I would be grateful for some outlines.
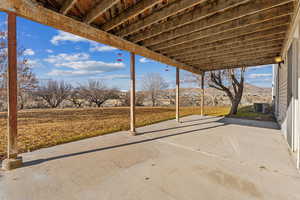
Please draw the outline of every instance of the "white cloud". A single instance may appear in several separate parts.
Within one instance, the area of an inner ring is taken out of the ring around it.
[[[95,71],[98,73],[100,72],[98,71],[104,72],[113,71],[124,68],[125,67],[124,63],[108,63],[100,61],[88,60],[84,61],[82,61],[68,62],[56,64],[56,66],[61,67],[66,67],[71,68],[76,70],[80,70]]]
[[[90,41],[86,39],[69,33],[61,31],[58,31],[58,35],[55,35],[50,41],[52,44],[57,45],[62,42],[66,41],[73,42],[90,42]]]
[[[123,63],[106,63],[99,61],[82,61],[80,62],[64,63],[60,65],[64,67],[71,68],[71,70],[59,70],[55,69],[48,73],[48,75],[63,76],[88,76],[100,74],[105,72],[109,72],[117,70],[122,69],[125,67]],[[109,76],[107,77],[102,77],[105,79],[124,79],[129,77],[121,76]]]
[[[118,79],[130,79],[130,76],[125,74],[113,74],[115,75],[110,75],[101,77],[101,79],[111,80]]]
[[[39,59],[28,59],[27,62],[28,63],[30,68],[39,68],[44,67],[43,62]]]
[[[61,43],[66,42],[66,41],[75,43],[76,42],[86,42],[90,43],[90,46],[89,51],[92,52],[104,52],[117,50],[117,48],[105,45],[100,44],[94,41],[89,40],[66,32],[60,31],[57,32],[59,33],[51,38],[50,42],[55,45],[59,45]],[[78,46],[77,46],[74,48],[78,50],[81,48]],[[54,51],[50,50],[50,51],[53,51],[47,53],[51,53]]]
[[[33,66],[37,65],[39,60],[36,60],[28,59],[27,62],[29,65],[35,67]]]
[[[46,62],[54,64],[61,64],[63,63],[76,61],[83,60],[88,60],[90,57],[90,55],[85,53],[81,53],[71,54],[62,53],[57,55],[51,55],[47,57],[49,58],[44,59]]]
[[[27,49],[24,51],[24,55],[27,56],[31,56],[35,55],[35,52],[31,49]]]
[[[2,22],[0,22],[0,26],[6,26],[7,24],[7,20],[6,20]]]
[[[97,44],[98,43],[93,42],[92,44],[91,42],[91,46],[89,50],[92,52],[97,52],[95,51],[100,52],[104,52],[117,50],[118,49],[110,46]]]
[[[84,76],[93,75],[98,72],[94,72],[96,71],[86,71],[82,70],[78,71],[70,70],[52,70],[52,71],[48,73],[48,75],[55,76]],[[101,73],[101,71],[99,72],[97,73]]]
[[[48,75],[72,76],[96,75],[101,73],[114,71],[122,69],[125,67],[124,63],[117,62],[113,62],[111,63],[94,60],[90,60],[90,58],[89,54],[83,53],[80,53],[76,54],[65,54],[51,55],[46,58],[45,61],[49,63],[54,64],[54,66],[59,67],[69,68],[69,70],[59,70],[55,69],[48,73]]]
[[[140,58],[139,61],[142,63],[148,63],[153,61],[146,58],[142,57],[144,58]]]
[[[49,53],[53,53],[53,50],[49,49],[46,49],[46,52]]]
[[[262,78],[263,76],[263,78],[267,77],[271,77],[273,75],[271,74],[251,74],[250,73],[249,78],[255,78],[253,79],[258,78]]]

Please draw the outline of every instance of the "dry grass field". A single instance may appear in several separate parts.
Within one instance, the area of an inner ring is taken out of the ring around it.
[[[30,151],[41,148],[51,146],[81,139],[129,129],[129,108],[121,107],[116,108],[96,108],[74,109],[50,109],[28,110],[23,110],[18,113],[18,147],[21,152]],[[137,107],[137,126],[142,126],[174,118],[175,116],[175,108],[171,107],[157,107],[153,108],[147,107]],[[6,146],[6,138],[7,128],[6,130],[7,117],[6,113],[0,113],[0,159],[5,154]],[[216,116],[225,115],[229,112],[229,107],[205,107],[205,114]],[[185,116],[195,114],[200,114],[200,107],[182,107],[181,112],[181,116]]]

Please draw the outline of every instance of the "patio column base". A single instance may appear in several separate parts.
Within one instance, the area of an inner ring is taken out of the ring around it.
[[[3,160],[2,165],[2,169],[5,170],[12,170],[18,168],[20,168],[23,164],[23,162],[22,157],[18,157],[16,158],[12,158]]]
[[[129,131],[129,132],[132,136],[136,136],[137,134],[137,132],[135,131]]]

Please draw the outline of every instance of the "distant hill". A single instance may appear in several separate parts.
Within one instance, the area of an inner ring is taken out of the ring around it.
[[[249,84],[245,84],[243,96],[241,103],[243,105],[249,105],[258,102],[267,103],[271,103],[272,99],[272,88],[265,88],[256,86]],[[225,105],[230,105],[230,101],[224,92],[218,90],[213,88],[205,88],[205,105],[218,105],[220,106]],[[180,88],[181,103],[184,105],[199,105],[201,97],[201,88]],[[175,89],[169,89],[161,92],[160,100],[162,105],[165,105],[167,101],[174,104],[175,93]],[[147,97],[145,100],[145,104],[148,104]],[[141,92],[146,96],[147,96],[147,92]]]

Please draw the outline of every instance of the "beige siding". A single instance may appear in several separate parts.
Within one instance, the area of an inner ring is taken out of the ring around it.
[[[277,119],[280,124],[282,124],[284,121],[286,117],[287,105],[287,65],[285,64],[281,64],[281,65],[279,68],[279,78],[278,82],[279,92],[278,96],[279,100],[278,111]]]

